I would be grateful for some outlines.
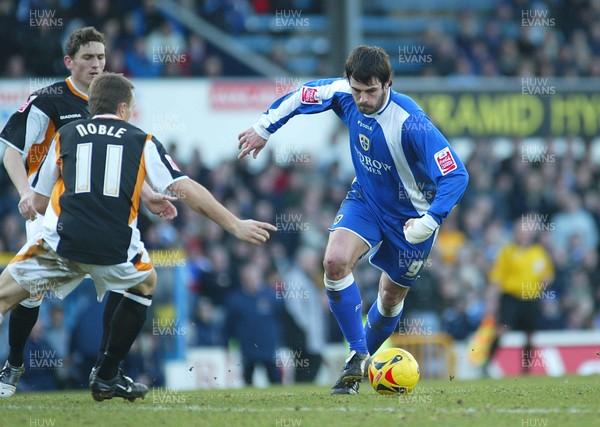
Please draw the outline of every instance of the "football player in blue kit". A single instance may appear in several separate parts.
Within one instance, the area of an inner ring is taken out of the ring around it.
[[[257,123],[239,135],[239,159],[251,154],[255,158],[265,146],[269,137],[297,114],[314,114],[332,109],[349,128],[350,150],[356,177],[332,224],[323,262],[325,273],[324,281],[331,309],[351,350],[339,378],[331,390],[331,394],[357,394],[369,358],[396,329],[402,312],[405,296],[417,278],[432,248],[439,226],[462,197],[468,182],[468,174],[463,164],[444,137],[413,99],[392,89],[392,68],[388,54],[377,46],[359,46],[350,53],[345,64],[345,77],[310,81],[297,90],[278,99],[262,114]],[[364,327],[362,320],[362,298],[352,272],[357,261],[374,247],[369,262],[381,271],[378,296],[370,309]]]

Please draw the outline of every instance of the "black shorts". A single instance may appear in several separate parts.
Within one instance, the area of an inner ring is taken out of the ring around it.
[[[500,300],[498,324],[507,327],[508,329],[526,332],[534,332],[537,328],[539,305],[538,299],[530,300],[523,300],[507,294],[502,294]]]

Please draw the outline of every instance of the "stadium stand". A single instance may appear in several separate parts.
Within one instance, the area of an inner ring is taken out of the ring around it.
[[[442,331],[460,341],[475,330],[483,315],[488,271],[501,245],[509,239],[512,221],[522,215],[534,215],[541,223],[557,229],[541,235],[541,241],[553,258],[557,274],[549,289],[555,297],[544,301],[539,323],[542,329],[600,329],[600,268],[598,231],[600,227],[600,168],[592,141],[570,138],[561,141],[545,140],[553,156],[552,162],[523,162],[520,139],[509,140],[507,152],[502,152],[485,139],[475,140],[467,164],[472,179],[465,197],[442,228],[432,257],[434,268],[425,268],[417,288],[407,298],[405,316],[410,316],[411,310],[429,313],[439,321]],[[380,45],[391,54],[398,75],[453,76],[492,76],[600,77],[600,1],[421,0],[414,2],[364,1],[362,23],[365,43]],[[212,325],[213,336],[198,338],[199,334],[190,334],[191,345],[207,341],[222,344],[223,301],[228,293],[240,287],[238,266],[249,261],[264,265],[266,279],[274,292],[281,280],[277,270],[277,262],[292,262],[297,249],[307,244],[323,251],[327,231],[324,225],[330,223],[352,177],[335,164],[281,165],[272,159],[259,172],[248,173],[244,164],[225,161],[211,169],[201,163],[202,153],[199,149],[191,158],[175,158],[187,174],[205,185],[233,211],[274,222],[275,213],[300,212],[311,225],[309,234],[278,234],[270,245],[249,251],[208,223],[191,221],[185,207],[179,205],[180,215],[172,224],[152,218],[140,223],[149,249],[183,249],[187,252],[191,316],[195,316],[197,305],[210,305],[201,322]],[[59,51],[64,37],[74,26],[95,25],[106,33],[109,53],[107,69],[134,76],[257,76],[244,66],[222,66],[236,62],[225,53],[159,11],[154,0],[115,2],[93,0],[91,9],[76,1],[39,2],[64,22],[61,32],[29,27],[29,17],[19,1],[0,0],[0,77],[9,78],[64,75],[61,54],[38,54]],[[255,52],[273,60],[296,76],[329,76],[326,58],[333,48],[327,40],[328,19],[319,0],[293,1],[308,26],[277,27],[277,12],[291,9],[284,1],[187,1],[179,3],[227,32]],[[0,252],[15,252],[25,241],[24,226],[17,209],[18,197],[4,170],[0,173]],[[148,42],[167,21],[171,23],[169,31],[182,40],[191,61],[184,66],[154,65],[157,69],[146,68],[143,56]],[[149,325],[138,351],[139,376],[144,376],[143,360],[159,379],[164,376],[157,365],[158,355],[168,352],[157,343]],[[355,275],[365,297],[364,307],[369,307],[377,292],[372,270],[362,261]],[[545,28],[521,26],[523,12],[535,6],[547,11],[554,25]],[[426,62],[403,64],[398,61],[398,49],[421,49],[436,59],[431,65]],[[82,301],[75,297],[65,302],[65,327],[71,331]],[[325,307],[328,318],[327,341],[340,342],[337,325]],[[43,326],[49,328],[51,303],[42,316]],[[321,265],[315,265],[315,283],[322,283]],[[158,298],[155,310],[168,309],[168,302]],[[579,230],[561,226],[576,221],[581,225]]]

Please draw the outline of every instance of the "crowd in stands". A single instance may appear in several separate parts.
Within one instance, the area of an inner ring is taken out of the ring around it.
[[[274,156],[260,172],[250,173],[244,161],[228,160],[209,170],[203,162],[200,148],[190,158],[174,158],[188,175],[197,180],[237,215],[273,222],[279,229],[269,244],[258,248],[239,242],[211,222],[200,220],[181,203],[178,217],[169,223],[145,213],[139,224],[147,247],[167,259],[172,249],[184,249],[189,319],[180,319],[180,330],[189,346],[226,346],[235,340],[244,347],[243,314],[268,316],[247,331],[273,345],[300,350],[318,366],[319,354],[326,344],[343,340],[324,296],[321,260],[331,223],[352,179],[345,157],[325,156],[327,160],[278,163]],[[407,297],[400,333],[414,333],[415,325],[430,332],[445,332],[462,341],[476,329],[485,311],[489,270],[500,248],[510,240],[514,221],[535,222],[538,238],[552,256],[557,278],[545,288],[539,324],[540,329],[600,329],[600,268],[598,235],[600,226],[600,165],[593,161],[591,142],[574,138],[563,141],[546,140],[543,159],[530,159],[520,140],[513,140],[510,155],[500,155],[491,140],[477,140],[465,162],[472,177],[464,198],[444,224],[420,278]],[[0,53],[0,76],[5,77],[65,75],[61,49],[65,37],[75,26],[94,25],[107,35],[107,69],[137,77],[176,76],[229,76],[244,69],[226,66],[230,60],[220,51],[156,10],[156,0],[114,2],[69,0],[17,2],[0,0],[0,32],[2,40],[9,40]],[[544,76],[600,76],[600,6],[600,1],[500,1],[485,21],[474,20],[475,12],[463,9],[458,18],[459,31],[453,39],[432,28],[420,39],[435,59],[416,73],[423,75]],[[93,325],[102,311],[91,286],[82,286],[63,304],[49,297],[26,351],[34,355],[47,350],[55,352],[55,360],[69,367],[67,374],[43,376],[31,368],[23,383],[37,390],[84,385],[99,341]],[[144,332],[125,363],[128,374],[164,385],[163,359],[172,355],[172,335],[157,333],[152,322],[173,317],[171,268],[159,265],[158,293]],[[180,2],[232,34],[245,33],[244,17],[250,14],[270,14],[290,4],[273,0],[189,1]],[[0,175],[0,252],[16,252],[25,242],[24,223],[17,210],[18,196],[3,169]],[[355,273],[368,309],[376,297],[379,272],[362,259]],[[522,10],[546,9],[555,22],[552,26],[522,26]],[[29,9],[54,10],[61,27],[30,26]],[[175,46],[186,61],[167,62],[152,60],[164,45]],[[312,14],[322,13],[320,2],[307,0],[292,2]],[[344,138],[333,138],[329,150],[336,153]],[[297,378],[314,379],[315,372],[297,372]],[[6,343],[6,322],[0,329],[0,339]],[[239,310],[239,301],[246,301],[246,313]],[[6,346],[0,346],[0,358],[5,357]]]
[[[137,77],[176,76],[233,76],[257,74],[165,13],[154,0],[111,2],[107,0],[45,0],[27,1],[0,0],[0,36],[5,42],[0,55],[0,76],[9,77],[37,76],[59,76],[65,73],[61,55],[64,39],[74,28],[89,25],[95,26],[107,36],[107,70]],[[485,9],[466,3],[450,12],[441,0],[439,10],[448,14],[450,26],[429,25],[410,35],[410,43],[432,59],[396,69],[404,74],[435,76],[536,76],[547,77],[600,76],[600,27],[596,25],[600,18],[600,2],[591,0],[506,0],[486,3],[492,5]],[[293,72],[290,62],[299,45],[293,42],[296,36],[305,38],[311,30],[311,17],[326,17],[325,2],[314,0],[179,0],[180,5],[226,33],[235,37],[256,34],[267,34],[267,46],[262,48],[271,59]],[[402,6],[383,0],[363,3],[364,12],[376,17],[403,14]],[[324,65],[332,48],[328,43],[315,43],[312,52],[322,64],[310,68],[310,74],[317,76],[332,72]],[[397,34],[392,30],[387,33],[392,58],[405,45],[405,29],[399,27]],[[306,20],[307,26],[273,25],[278,15],[294,17],[296,12]],[[426,19],[437,11],[434,7],[418,16]],[[411,7],[406,13],[415,13]]]
[[[340,163],[314,160],[283,164],[273,158],[261,172],[249,173],[244,161],[224,161],[210,171],[203,165],[199,151],[187,161],[178,159],[183,170],[211,190],[226,206],[242,217],[252,217],[275,223],[280,230],[263,248],[241,243],[211,222],[199,220],[181,203],[178,218],[170,222],[149,215],[140,224],[147,247],[156,251],[160,279],[155,302],[132,369],[152,369],[152,378],[161,378],[161,357],[168,357],[173,336],[156,331],[161,319],[175,318],[189,346],[217,346],[261,340],[275,348],[282,345],[318,358],[326,343],[341,342],[341,335],[329,310],[323,288],[321,258],[324,251],[329,226],[352,178]],[[600,165],[591,161],[590,145],[575,139],[564,141],[546,141],[549,154],[540,161],[530,160],[520,141],[515,139],[511,156],[498,156],[491,141],[479,140],[466,162],[471,178],[465,197],[444,223],[433,251],[416,286],[408,294],[399,334],[447,332],[457,340],[464,340],[478,327],[485,310],[489,270],[501,246],[511,241],[513,222],[534,223],[538,238],[551,255],[557,275],[552,283],[544,284],[539,328],[543,330],[600,329],[600,285],[599,242],[600,198],[595,184],[600,180]],[[99,337],[89,333],[101,312],[90,286],[83,286],[74,297],[67,298],[63,317],[56,299],[49,298],[40,327],[48,332],[35,335],[46,339],[61,354],[73,354],[80,358],[72,363],[93,363]],[[24,239],[23,223],[16,210],[18,197],[4,175],[0,203],[1,249],[8,251],[17,249]],[[171,277],[173,265],[183,266],[187,273],[189,319],[179,319],[173,312],[173,285]],[[355,274],[362,291],[367,310],[377,294],[378,271],[362,259]],[[187,257],[183,263],[168,260],[173,248],[185,250]],[[266,316],[264,322],[250,322],[242,316]]]

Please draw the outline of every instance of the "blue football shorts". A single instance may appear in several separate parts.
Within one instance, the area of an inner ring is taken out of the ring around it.
[[[424,267],[437,235],[437,229],[432,237],[421,243],[414,245],[406,241],[403,230],[404,223],[410,218],[387,214],[369,204],[363,197],[359,188],[353,183],[352,189],[348,193],[339,210],[332,225],[329,230],[345,229],[355,234],[368,244],[371,249],[375,248],[369,258],[370,264],[386,273],[392,281],[401,286],[411,287]]]

